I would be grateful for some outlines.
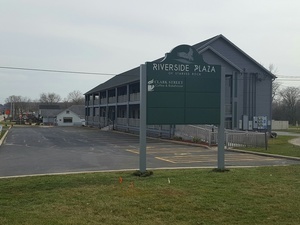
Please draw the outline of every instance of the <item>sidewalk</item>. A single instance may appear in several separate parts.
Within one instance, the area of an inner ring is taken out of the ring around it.
[[[299,137],[297,138],[296,138],[289,140],[289,143],[295,145],[300,146],[300,137]]]

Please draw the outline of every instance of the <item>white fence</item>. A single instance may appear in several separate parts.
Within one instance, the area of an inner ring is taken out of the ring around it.
[[[190,140],[195,142],[199,142],[199,141],[207,143],[209,146],[217,144],[218,138],[218,129],[213,126],[205,126],[183,125],[177,125],[175,131],[175,136],[180,137],[186,140]],[[225,133],[225,144],[227,148],[232,147],[265,147],[267,139],[265,133],[255,132],[240,131],[226,130]]]
[[[217,143],[217,132],[215,131],[215,127],[211,126],[203,126],[185,125],[176,125],[175,134],[176,137],[180,137],[184,139],[184,140],[197,141],[195,140],[207,143],[210,146]]]
[[[256,132],[226,132],[225,134],[226,140],[226,144],[227,148],[230,147],[265,147],[267,143],[266,133]]]

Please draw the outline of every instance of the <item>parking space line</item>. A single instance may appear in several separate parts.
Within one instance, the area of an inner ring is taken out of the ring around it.
[[[147,148],[147,153],[150,154],[186,154],[197,153],[208,152],[207,150],[197,149],[190,148],[186,148],[176,149],[174,151],[174,148],[160,148],[158,149],[154,146],[150,146],[148,147]],[[126,149],[126,150],[131,152],[138,153],[139,151],[139,149],[137,148],[134,148],[130,149]]]
[[[157,159],[163,161],[169,162],[174,164],[177,163],[173,161],[165,158],[166,157],[154,157]]]
[[[186,164],[191,163],[213,163],[217,162],[217,155],[215,151],[209,151],[205,149],[193,148],[182,148],[178,149],[162,147],[163,148],[157,148],[157,146],[147,146],[147,154],[155,156],[155,159],[171,163],[173,164],[182,163]],[[242,161],[240,162],[263,161],[275,161],[276,158],[256,156],[257,155],[237,155],[225,154],[225,162],[235,162]],[[139,148],[130,148],[125,150],[135,154],[139,154]]]
[[[213,162],[217,161],[215,156],[208,157],[204,157],[201,155],[197,156],[199,157],[193,156],[179,156],[161,157],[155,157],[158,159],[171,162],[174,163],[187,163],[204,162]]]
[[[161,160],[173,163],[188,163],[213,162],[217,162],[217,160],[216,155],[194,155],[184,156],[180,156],[176,155],[178,156],[172,156],[156,157],[154,158]],[[270,161],[274,161],[277,159],[273,158],[264,158],[256,157],[244,158],[242,159],[238,157],[232,157],[228,156],[230,157],[225,157],[225,161],[227,162],[242,161],[263,161],[267,160]]]
[[[139,151],[131,149],[126,149],[127,152],[130,152],[135,154],[139,154]]]

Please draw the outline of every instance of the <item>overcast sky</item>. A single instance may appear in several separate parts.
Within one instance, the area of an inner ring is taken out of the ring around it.
[[[253,0],[249,1],[237,0],[154,0],[150,1],[136,0],[112,0],[108,1],[98,0],[0,0],[0,67],[10,67],[92,72],[110,74],[116,74],[126,71],[143,63],[163,56],[173,48],[181,44],[187,44],[192,45],[217,35],[222,34],[253,58],[267,68],[272,63],[277,69],[277,75],[283,87],[290,86],[300,87],[300,0]],[[107,75],[87,75],[13,70],[0,68],[0,104],[4,103],[6,98],[12,95],[18,95],[35,100],[39,99],[40,94],[53,92],[65,99],[71,91],[78,90],[84,93],[113,76]]]

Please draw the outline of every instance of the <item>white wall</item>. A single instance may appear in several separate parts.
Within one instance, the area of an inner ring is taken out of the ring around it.
[[[288,121],[278,121],[272,120],[272,130],[284,130],[289,128],[289,124]]]

